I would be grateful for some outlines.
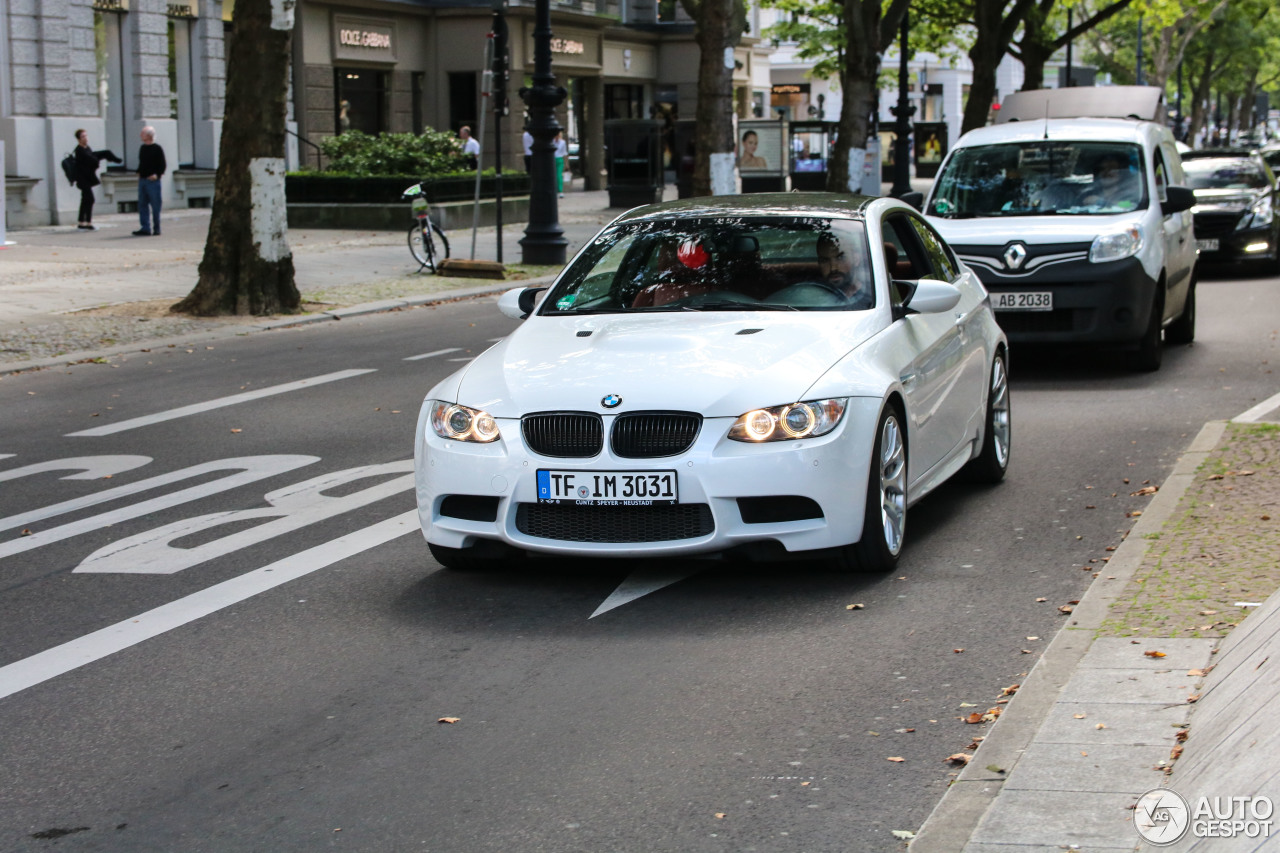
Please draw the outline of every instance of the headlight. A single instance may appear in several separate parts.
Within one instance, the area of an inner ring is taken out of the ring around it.
[[[1248,215],[1242,217],[1236,226],[1236,230],[1244,230],[1250,228],[1262,227],[1271,224],[1274,214],[1270,197],[1264,197],[1253,205]]]
[[[754,410],[741,415],[729,430],[728,437],[734,440],[753,443],[808,438],[827,434],[837,426],[846,408],[847,398],[839,398],[804,402]]]
[[[1121,260],[1135,255],[1143,248],[1143,231],[1139,224],[1131,224],[1118,231],[1099,235],[1093,242],[1089,254],[1090,262],[1097,263]]]
[[[459,405],[441,401],[431,401],[430,425],[437,436],[448,439],[471,442],[488,443],[498,440],[499,432],[496,420],[486,412]]]

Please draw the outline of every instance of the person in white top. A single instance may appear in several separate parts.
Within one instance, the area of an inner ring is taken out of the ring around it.
[[[459,131],[459,137],[463,142],[463,152],[467,159],[468,168],[473,169],[477,168],[480,151],[480,146],[478,141],[471,134],[471,128],[468,126],[462,126]]]
[[[524,160],[527,174],[531,172],[533,136],[526,127],[523,133],[522,138]]]
[[[559,193],[559,197],[563,198],[564,192],[564,173],[567,163],[568,156],[567,145],[562,132],[558,132],[555,138],[555,155],[557,182],[557,188]]]

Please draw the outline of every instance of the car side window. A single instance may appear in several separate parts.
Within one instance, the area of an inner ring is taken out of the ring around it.
[[[1165,161],[1165,152],[1161,149],[1157,149],[1154,153],[1154,169],[1156,194],[1159,201],[1163,203],[1167,201],[1168,172]]]
[[[883,247],[886,267],[891,281],[889,289],[891,306],[900,307],[906,300],[913,288],[900,282],[908,282],[932,276],[931,263],[921,247],[919,238],[907,214],[893,211],[884,219],[882,227]]]
[[[947,248],[935,231],[925,222],[921,219],[913,216],[910,221],[928,258],[932,271],[928,276],[942,281],[953,282],[959,277],[959,269]]]

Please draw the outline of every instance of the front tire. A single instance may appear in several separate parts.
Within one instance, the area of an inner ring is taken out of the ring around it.
[[[1193,342],[1195,335],[1196,311],[1196,281],[1193,273],[1182,315],[1165,330],[1165,337],[1168,343],[1178,345],[1187,345]]]
[[[898,411],[892,407],[886,407],[879,420],[868,479],[862,536],[858,542],[840,549],[835,560],[841,569],[868,573],[890,572],[896,565],[905,540],[907,472],[908,452],[905,435]]]
[[[430,230],[425,229],[419,224],[415,223],[408,231],[408,242],[411,253],[420,265],[420,269],[429,269],[432,273],[436,272],[436,253]]]
[[[993,360],[986,414],[982,449],[980,455],[973,459],[962,469],[966,478],[972,482],[995,484],[1004,478],[1009,464],[1011,445],[1011,408],[1008,385],[1008,377],[1004,351],[999,351]]]
[[[1147,327],[1138,343],[1138,349],[1132,354],[1131,363],[1133,370],[1143,372],[1154,372],[1161,368],[1163,353],[1163,331],[1162,327],[1163,313],[1163,306],[1160,300],[1156,298],[1153,302]]]

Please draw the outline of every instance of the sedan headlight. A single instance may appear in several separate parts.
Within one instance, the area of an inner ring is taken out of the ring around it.
[[[488,443],[498,440],[499,432],[496,420],[489,413],[457,404],[440,401],[431,401],[430,425],[436,435],[442,438],[469,442]]]
[[[803,402],[754,410],[741,415],[729,430],[728,437],[734,440],[753,443],[789,440],[816,437],[830,433],[838,424],[847,406],[847,397]]]
[[[1095,238],[1090,249],[1089,256],[1090,262],[1096,263],[1116,261],[1136,255],[1142,249],[1144,241],[1142,227],[1137,223],[1129,225],[1118,231],[1102,234]]]
[[[1248,215],[1241,217],[1235,230],[1242,230],[1267,226],[1272,223],[1274,215],[1272,203],[1270,197],[1264,197],[1253,204]]]

